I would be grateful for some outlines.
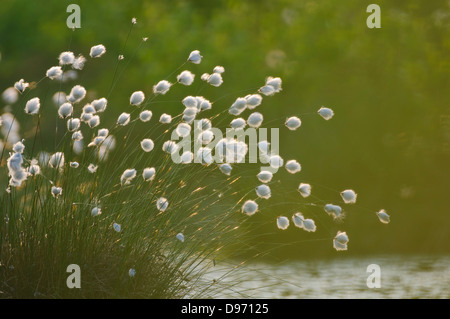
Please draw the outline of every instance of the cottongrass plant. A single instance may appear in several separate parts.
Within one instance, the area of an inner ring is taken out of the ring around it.
[[[217,281],[203,281],[203,275],[220,260],[247,246],[246,239],[251,233],[245,222],[260,212],[266,201],[273,196],[272,178],[276,173],[263,169],[252,176],[254,187],[236,187],[248,170],[233,171],[240,165],[224,156],[225,163],[214,163],[212,158],[214,151],[207,146],[214,137],[212,124],[227,121],[234,129],[259,128],[264,122],[262,103],[267,98],[282,91],[281,78],[268,77],[260,89],[245,96],[238,97],[230,106],[216,105],[206,97],[188,96],[180,101],[181,111],[175,115],[163,113],[158,119],[152,117],[158,97],[176,89],[176,85],[190,86],[196,80],[216,90],[225,81],[225,67],[219,66],[197,78],[190,70],[183,70],[176,77],[162,80],[147,88],[138,88],[122,101],[129,104],[119,112],[108,108],[109,96],[88,101],[88,89],[77,83],[64,93],[61,88],[69,71],[80,71],[92,61],[110,53],[100,44],[90,48],[89,58],[66,51],[58,55],[59,66],[50,67],[43,79],[33,86],[48,80],[55,89],[52,101],[38,98],[27,81],[21,79],[4,91],[2,98],[9,105],[1,116],[0,235],[0,297],[51,298],[80,297],[126,298],[130,297],[161,298],[204,297],[213,296]],[[315,232],[317,227],[314,220],[297,211],[291,215],[279,216],[270,221],[278,231],[285,231],[291,224],[307,232]],[[181,137],[189,136],[195,125],[202,131],[200,139],[203,145],[196,153],[185,151],[177,164],[170,156],[180,150],[176,141],[171,140],[172,132]],[[293,159],[286,161],[278,154],[271,154],[269,141],[259,141],[258,148],[273,169],[285,169],[292,175],[301,171],[301,164]],[[217,143],[241,159],[247,155],[248,145],[243,142],[222,140]],[[81,289],[68,289],[66,282],[70,264],[79,264],[81,271]],[[45,152],[41,130],[56,122],[52,152]],[[339,251],[347,249],[349,238],[345,232],[329,236],[330,245]],[[203,57],[198,50],[193,50],[180,68],[201,63]],[[343,215],[343,208],[334,204],[326,204],[323,209],[336,220]],[[301,182],[298,188],[300,202],[312,194],[311,184]],[[299,117],[293,116],[286,119],[284,129],[294,131],[302,125]],[[356,203],[356,193],[351,189],[340,193],[345,205]],[[328,121],[335,114],[330,108],[321,107],[318,114]],[[389,215],[383,209],[376,214],[382,223],[389,223]],[[21,139],[20,119],[30,134]],[[241,117],[245,111],[257,108],[261,110]]]

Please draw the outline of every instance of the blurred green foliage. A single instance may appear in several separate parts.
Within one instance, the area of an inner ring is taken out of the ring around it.
[[[217,101],[214,107],[225,109],[236,98],[262,85],[266,76],[280,76],[283,80],[283,92],[265,100],[260,110],[271,125],[282,125],[287,115],[300,115],[304,123],[296,133],[281,129],[281,153],[285,159],[297,158],[304,170],[285,186],[294,190],[302,180],[327,187],[314,187],[313,191],[319,198],[336,203],[340,200],[337,191],[352,187],[359,193],[357,205],[346,207],[347,215],[344,224],[333,225],[322,210],[314,207],[305,208],[305,215],[312,214],[322,220],[317,234],[310,235],[292,227],[284,232],[276,230],[275,217],[281,214],[292,215],[287,201],[301,201],[299,193],[283,194],[285,203],[279,200],[274,185],[273,196],[257,218],[271,221],[257,232],[265,234],[257,240],[261,250],[275,247],[274,243],[289,243],[273,254],[283,257],[294,257],[335,255],[330,240],[339,228],[350,235],[349,254],[394,253],[450,253],[450,211],[447,201],[450,183],[450,54],[450,1],[320,0],[243,1],[237,0],[147,1],[141,0],[77,1],[48,0],[44,1],[2,0],[0,7],[0,88],[7,88],[20,78],[38,81],[49,67],[57,64],[58,53],[68,50],[88,56],[90,46],[101,43],[107,47],[107,53],[101,61],[89,61],[76,82],[96,90],[98,96],[107,96],[115,73],[118,81],[110,97],[110,107],[119,111],[127,106],[130,93],[136,90],[150,91],[154,83],[170,75],[185,60],[190,51],[198,48],[204,57],[201,65],[187,65],[199,78],[201,73],[210,72],[215,65],[225,65],[224,84],[220,89],[200,92]],[[366,25],[366,5],[376,2],[381,6],[382,29],[368,29]],[[81,28],[73,31],[66,27],[66,6],[75,2],[81,6]],[[337,116],[325,123],[315,112],[323,105],[333,108]],[[161,103],[154,106],[157,112],[180,112],[181,103]],[[391,214],[392,224],[381,226],[374,213],[383,207]],[[173,101],[184,95],[183,88],[177,88],[178,92],[163,99]],[[46,85],[42,89],[49,99],[55,90]],[[129,34],[131,17],[136,17],[138,22]],[[123,54],[125,59],[116,70],[118,54]],[[73,83],[62,87],[68,92]],[[147,42],[141,43],[142,37],[150,37]]]

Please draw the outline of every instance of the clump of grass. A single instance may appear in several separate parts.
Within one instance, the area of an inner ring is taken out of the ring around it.
[[[215,282],[202,280],[203,274],[218,261],[246,248],[250,225],[246,223],[272,195],[270,184],[273,174],[284,166],[284,160],[279,154],[271,151],[267,141],[259,141],[260,159],[269,166],[253,175],[257,187],[237,186],[241,180],[251,178],[249,169],[233,172],[247,155],[250,146],[242,141],[223,139],[211,144],[215,135],[212,123],[223,124],[227,117],[234,118],[230,125],[242,130],[246,125],[258,129],[265,120],[260,112],[252,112],[246,120],[238,116],[261,105],[264,96],[271,96],[281,91],[281,79],[269,77],[258,91],[237,99],[227,110],[204,97],[188,96],[181,100],[185,107],[178,115],[162,114],[159,119],[150,109],[161,95],[169,94],[178,85],[189,86],[200,78],[204,86],[221,87],[225,67],[217,66],[211,74],[205,73],[200,77],[185,69],[177,76],[157,82],[149,93],[141,88],[130,94],[128,108],[115,115],[108,96],[88,101],[88,90],[78,84],[65,93],[61,92],[62,84],[74,77],[72,69],[80,71],[89,61],[68,51],[60,54],[60,66],[51,67],[44,78],[31,86],[35,87],[45,80],[56,84],[52,102],[36,97],[27,82],[20,80],[3,94],[4,100],[15,108],[2,114],[1,170],[0,179],[0,297],[23,298],[172,298],[213,296]],[[172,155],[178,152],[181,144],[173,140],[174,136],[189,138],[193,129],[200,130],[202,146],[198,151],[182,153],[178,163]],[[66,284],[67,266],[77,263],[81,270],[81,289],[69,289]],[[291,218],[295,226],[309,232],[315,232],[315,221],[295,211]],[[330,238],[337,250],[347,250],[348,237],[345,232]],[[202,57],[196,49],[177,70],[191,63],[200,65]],[[90,58],[99,58],[108,52],[102,44],[90,49]],[[279,216],[272,221],[282,231],[289,227],[289,217]],[[296,160],[288,160],[285,169],[293,175],[302,169]],[[285,122],[287,129],[294,131],[301,126],[300,118],[292,117]],[[356,202],[356,192],[347,189],[341,197],[348,203]],[[302,199],[311,196],[311,185],[302,183],[299,189]],[[21,141],[19,119],[26,124],[25,139]],[[54,137],[49,144],[43,131],[47,131],[53,126]],[[323,114],[323,108],[318,113],[327,120],[334,114],[331,109]],[[215,163],[213,156],[221,151],[228,150],[219,156],[223,163]],[[50,144],[55,145],[50,153],[42,150]],[[334,217],[339,209],[333,206]],[[200,114],[206,114],[199,122]]]

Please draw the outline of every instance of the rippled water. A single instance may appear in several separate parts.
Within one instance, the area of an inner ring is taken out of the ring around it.
[[[220,280],[221,275],[229,271],[229,267],[215,267],[204,279],[217,281],[216,293],[215,298],[237,298],[241,297],[264,298],[450,298],[450,256],[432,257],[382,257],[353,258],[315,261],[291,262],[280,264],[250,263],[235,270]],[[380,266],[381,274],[381,288],[367,288],[367,278],[371,273],[366,271],[369,264],[376,264]]]

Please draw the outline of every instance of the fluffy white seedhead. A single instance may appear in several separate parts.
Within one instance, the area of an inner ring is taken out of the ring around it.
[[[333,247],[338,251],[348,250],[347,249],[347,245],[349,241],[349,239],[346,233],[347,232],[342,232],[338,231],[334,239],[333,240]]]
[[[303,225],[304,219],[303,215],[299,212],[297,212],[292,216],[292,220],[295,226],[299,228],[304,228],[304,223]]]
[[[236,129],[244,129],[246,125],[246,121],[242,118],[237,118],[233,120],[232,120],[230,124],[231,128]]]
[[[163,197],[161,197],[156,201],[156,205],[157,209],[161,212],[164,212],[168,207],[169,203],[167,199]]]
[[[146,152],[149,152],[153,150],[154,146],[154,142],[150,139],[143,139],[140,144],[141,144],[141,148]]]
[[[234,116],[236,116],[240,115],[243,111],[242,109],[241,111],[236,108],[232,107],[231,106],[228,110],[228,113]]]
[[[306,231],[311,232],[315,232],[316,230],[316,226],[314,220],[310,219],[307,219],[303,220],[303,229]]]
[[[73,63],[75,59],[75,56],[73,52],[67,51],[66,52],[62,52],[59,56],[58,60],[60,65],[69,65]]]
[[[82,114],[80,116],[80,120],[84,122],[84,123],[88,123],[91,118],[92,118],[93,114],[94,113],[88,113],[82,112]]]
[[[298,190],[302,197],[305,198],[311,195],[311,185],[306,183],[301,183],[298,188]]]
[[[163,113],[160,118],[159,122],[163,124],[170,124],[172,120],[172,116],[168,114],[164,113]]]
[[[289,160],[288,162],[287,160],[285,167],[288,172],[292,174],[293,174],[297,173],[301,171],[301,165],[295,160]]]
[[[106,98],[99,98],[101,99],[97,99],[91,102],[92,107],[94,108],[95,112],[99,113],[103,112],[106,110],[107,104],[108,102]],[[94,112],[90,112],[93,113],[95,113]]]
[[[60,66],[54,66],[50,68],[46,71],[46,75],[49,79],[53,80],[56,79],[60,79],[62,76],[63,72]]]
[[[83,108],[83,113],[94,114],[96,113],[96,110],[92,104],[86,104]]]
[[[183,105],[187,108],[191,107],[196,108],[197,108],[198,104],[198,101],[196,97],[192,96],[186,96],[182,101]]]
[[[217,87],[219,87],[223,82],[222,75],[219,73],[214,73],[210,75],[207,81],[210,85]]]
[[[38,97],[34,97],[36,98],[33,98],[28,101],[27,102],[25,108],[25,112],[28,114],[32,115],[37,114],[39,113],[40,105],[40,100]]]
[[[268,171],[261,171],[261,172],[257,174],[257,177],[260,182],[265,183],[269,183],[271,180],[273,176],[272,172]]]
[[[13,87],[6,88],[4,92],[3,90],[2,97],[3,101],[7,104],[13,104],[16,102],[17,102],[19,95],[17,90]]]
[[[210,148],[206,147],[200,147],[197,152],[196,155],[196,161],[202,164],[207,166],[213,163],[214,161],[214,159],[212,155],[212,151]]]
[[[247,120],[247,124],[251,127],[253,128],[257,128],[262,124],[263,120],[263,116],[262,114],[258,112],[253,112],[255,113],[250,114]]]
[[[283,166],[284,162],[284,160],[280,157],[282,156],[277,155],[273,155],[269,157],[269,164],[272,168],[277,169]]]
[[[126,169],[121,176],[120,180],[122,185],[126,185],[130,184],[132,180],[136,177],[136,170],[134,169]]]
[[[205,99],[202,97],[197,97],[198,102],[197,107],[201,111],[203,111],[208,110],[212,108],[212,104],[209,100]]]
[[[260,105],[262,102],[262,96],[259,94],[253,94],[245,97],[246,101],[247,101],[247,105],[248,109],[253,109]]]
[[[75,85],[72,89],[67,99],[69,102],[74,103],[80,102],[86,95],[86,89],[83,87],[79,85]]]
[[[57,198],[62,195],[62,188],[60,187],[52,186],[51,191],[52,196],[55,198]]]
[[[352,204],[356,203],[357,195],[354,190],[349,189],[341,192],[340,194],[344,202],[344,203],[348,204]]]
[[[288,228],[289,224],[289,220],[288,218],[284,216],[281,216],[277,218],[277,227],[282,230],[286,230]]]
[[[91,163],[88,167],[88,171],[91,173],[95,173],[97,171],[98,167],[98,166]]]
[[[223,66],[216,66],[213,70],[214,73],[218,73],[221,74],[225,72],[225,70]]]
[[[185,137],[189,135],[190,135],[191,131],[191,127],[189,124],[185,123],[179,123],[176,129],[176,134],[180,137]]]
[[[298,129],[301,125],[301,121],[300,118],[293,116],[294,117],[290,117],[286,120],[285,125],[289,130],[294,130]]]
[[[72,140],[77,141],[79,141],[83,139],[83,136],[81,131],[76,131],[74,132],[73,132],[72,136]]]
[[[100,117],[97,115],[93,115],[89,120],[87,123],[88,124],[90,128],[94,128],[98,126],[100,123]]]
[[[58,107],[60,106],[67,101],[67,100],[65,92],[60,91],[55,93],[54,94],[52,98],[53,103]]]
[[[70,162],[70,167],[74,168],[78,168],[79,167],[79,163],[77,162]]]
[[[80,55],[73,61],[72,66],[72,68],[79,70],[82,70],[84,67],[85,61],[86,63],[86,58],[84,56]]]
[[[135,106],[139,106],[145,99],[145,94],[141,91],[136,91],[135,93],[134,91],[130,97],[130,104]]]
[[[19,93],[23,93],[28,86],[29,88],[29,83],[25,82],[24,79],[20,79],[19,81],[15,82],[14,87]]]
[[[109,134],[109,130],[107,128],[103,128],[99,130],[98,131],[97,136],[101,137],[105,137],[106,138]]]
[[[172,154],[178,151],[178,145],[173,141],[170,140],[163,143],[162,149],[165,153]]]
[[[267,96],[271,96],[275,94],[276,93],[273,87],[269,85],[266,85],[262,87],[259,90],[259,92]]]
[[[61,104],[61,105],[58,110],[58,113],[59,117],[64,119],[72,115],[73,111],[73,107],[71,103],[66,102],[66,103]]]
[[[102,211],[100,207],[94,207],[91,211],[91,216],[94,217],[99,215],[102,214]]]
[[[334,113],[332,109],[326,107],[322,107],[318,110],[318,114],[326,120],[330,120],[334,115]]]
[[[113,229],[117,232],[121,232],[122,228],[121,230],[121,225],[116,223],[113,223]]]
[[[213,131],[209,130],[205,130],[199,134],[198,138],[201,142],[204,145],[208,145],[214,139],[214,135]]]
[[[376,213],[381,223],[386,224],[388,224],[390,221],[390,217],[383,208],[382,210],[381,210]]]
[[[31,175],[36,176],[34,175],[39,175],[41,171],[40,167],[37,162],[37,160],[32,160],[32,162],[30,166],[28,168],[28,173]]]
[[[92,58],[96,58],[101,57],[105,52],[106,54],[106,49],[104,45],[100,44],[98,45],[94,45],[96,46],[91,47],[90,52],[90,57]]]
[[[281,78],[277,77],[273,78],[274,77],[268,77],[266,80],[266,86],[271,86],[276,94],[282,90],[281,85],[282,85],[282,81]]]
[[[185,164],[189,164],[192,163],[194,155],[193,154],[191,151],[184,151],[180,158],[181,163]]]
[[[185,238],[183,234],[184,233],[178,233],[176,236],[176,240],[177,238],[180,242],[184,242]]]
[[[73,132],[77,131],[80,127],[80,123],[81,125],[80,119],[76,118],[71,118],[67,120],[67,128],[69,132]]]
[[[192,84],[194,80],[195,76],[194,74],[187,70],[186,70],[182,72],[177,76],[177,81],[182,84],[188,86]]]
[[[130,114],[125,112],[123,112],[123,113],[119,115],[117,122],[118,125],[122,126],[126,126],[130,121]]]
[[[226,163],[219,165],[219,168],[222,173],[228,176],[231,174],[232,168],[230,164]]]
[[[212,128],[212,124],[211,120],[207,118],[204,118],[197,121],[196,122],[196,127],[200,130],[204,131],[206,130],[210,130]]]
[[[22,154],[25,148],[24,144],[20,141],[16,142],[13,146],[13,152]]]
[[[64,166],[65,159],[64,158],[64,153],[60,152],[55,152],[49,159],[49,165],[51,166],[49,167],[62,169]]]
[[[188,58],[188,61],[193,63],[196,64],[200,64],[202,58],[204,58],[200,55],[200,51],[199,50],[195,50],[191,52]]]
[[[258,197],[265,199],[269,199],[271,196],[271,190],[269,186],[264,184],[257,186],[255,190]]]
[[[150,120],[152,116],[152,112],[148,110],[145,110],[140,113],[139,117],[142,122],[146,122],[150,121]]]
[[[162,95],[166,94],[169,90],[172,84],[169,82],[165,80],[163,80],[157,83],[157,84],[153,86],[153,93],[156,94],[162,94]]]
[[[235,100],[235,101],[231,106],[230,108],[233,108],[241,112],[245,110],[247,106],[247,99],[245,98],[240,97]]]
[[[251,200],[247,200],[243,205],[242,208],[242,212],[250,216],[254,214],[258,211],[258,205],[255,201]]]
[[[210,75],[209,73],[203,73],[201,76],[201,80],[203,81],[207,81]]]
[[[155,177],[156,172],[154,167],[150,167],[152,168],[145,168],[143,171],[142,178],[143,176],[144,181],[152,181]]]
[[[342,215],[342,211],[343,211],[341,207],[337,205],[330,204],[326,204],[324,207],[325,212],[326,212],[335,219],[340,218]]]

